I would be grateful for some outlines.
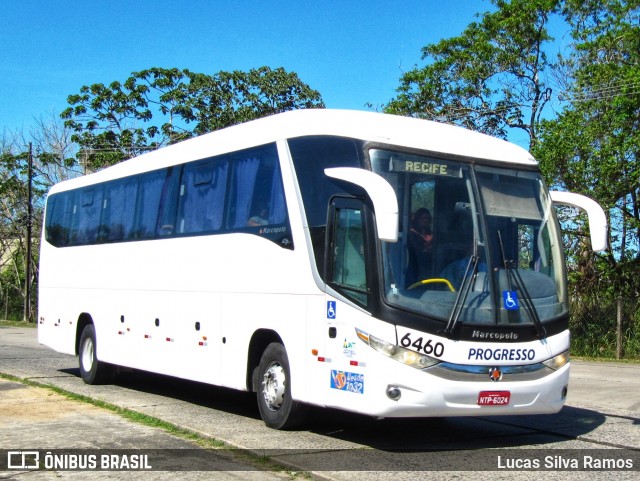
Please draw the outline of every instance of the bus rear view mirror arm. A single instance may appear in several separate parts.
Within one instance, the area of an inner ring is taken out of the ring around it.
[[[601,251],[607,249],[607,228],[608,228],[606,216],[603,210],[599,204],[593,200],[585,196],[574,193],[559,191],[550,191],[552,201],[556,204],[580,208],[586,212],[588,216],[591,236],[592,251]]]
[[[399,213],[398,204],[395,192],[390,184],[381,176],[373,172],[362,169],[347,167],[339,167],[335,168],[328,168],[324,171],[327,176],[357,185],[364,189],[371,200],[373,204],[376,218],[377,234],[380,240],[391,242],[397,242],[398,238]]]

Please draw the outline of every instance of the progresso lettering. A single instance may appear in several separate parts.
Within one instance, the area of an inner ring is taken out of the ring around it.
[[[511,348],[513,349],[498,348],[494,349],[474,348],[470,348],[468,352],[468,360],[485,361],[531,361],[535,359],[535,349],[519,349]]]

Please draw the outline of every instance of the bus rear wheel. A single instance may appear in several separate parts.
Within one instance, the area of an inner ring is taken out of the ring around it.
[[[79,365],[81,377],[86,384],[102,384],[110,382],[113,379],[114,369],[112,365],[99,361],[97,357],[97,349],[95,329],[93,325],[89,323],[83,330],[80,338],[79,347]]]
[[[259,410],[263,420],[268,427],[275,429],[289,429],[299,426],[304,420],[306,409],[304,404],[293,400],[291,394],[291,377],[288,359],[284,346],[279,343],[271,343],[266,348],[261,358],[258,374],[257,398]]]

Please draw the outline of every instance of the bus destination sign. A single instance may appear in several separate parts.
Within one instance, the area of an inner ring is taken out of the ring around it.
[[[391,171],[396,172],[408,172],[420,174],[424,174],[442,176],[448,176],[459,177],[460,173],[460,167],[435,160],[427,159],[414,160],[405,158],[396,158],[392,157],[391,162]]]

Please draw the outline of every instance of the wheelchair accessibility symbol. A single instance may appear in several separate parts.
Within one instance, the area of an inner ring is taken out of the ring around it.
[[[511,291],[507,290],[503,292],[503,304],[505,309],[510,310],[519,310],[519,302],[518,297],[516,291]]]
[[[330,319],[335,319],[336,317],[336,301],[327,301],[327,318]]]

